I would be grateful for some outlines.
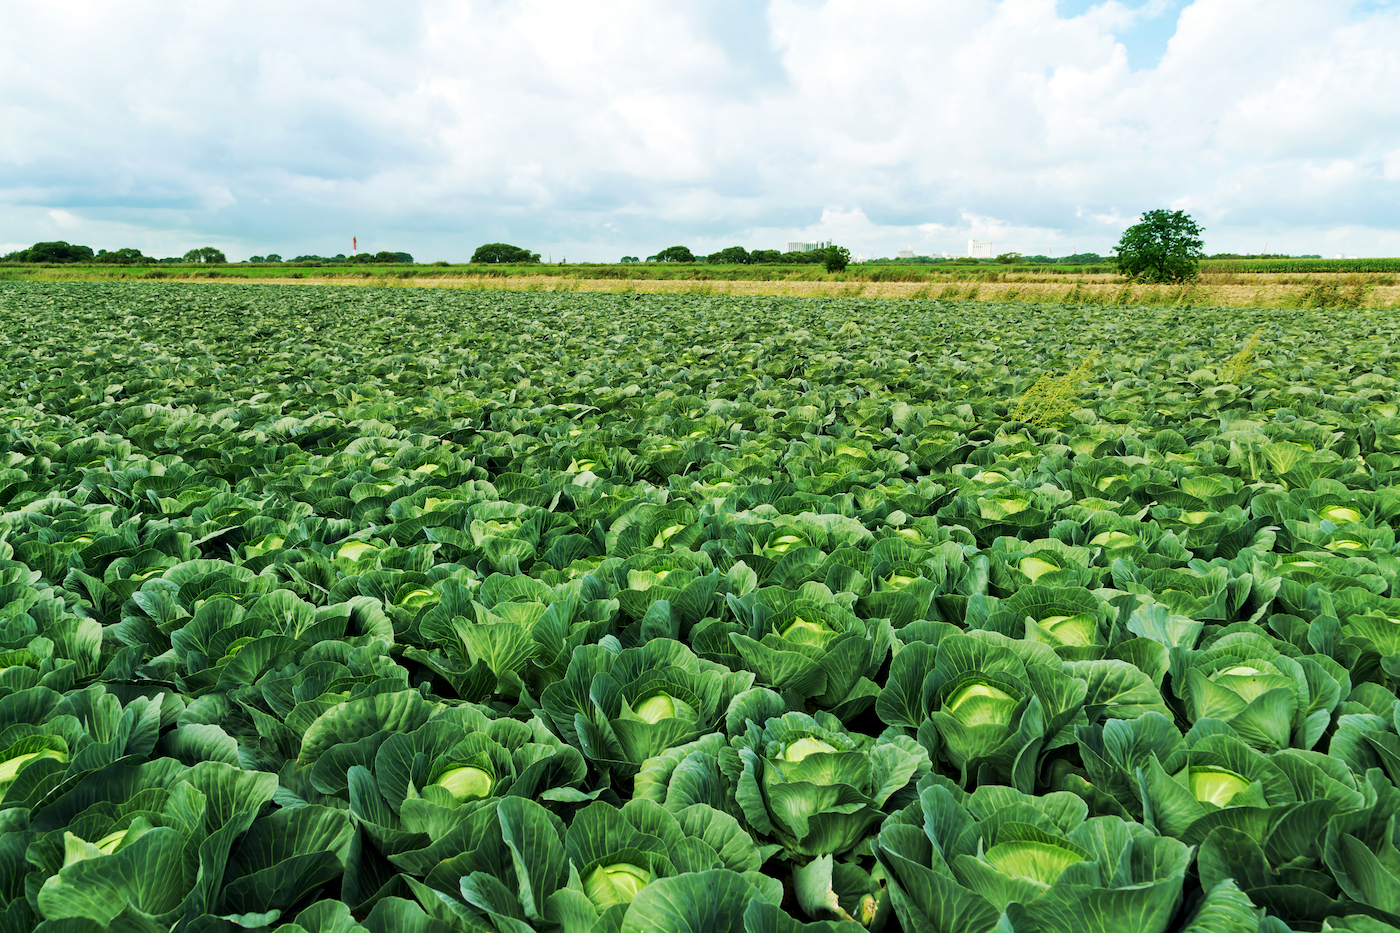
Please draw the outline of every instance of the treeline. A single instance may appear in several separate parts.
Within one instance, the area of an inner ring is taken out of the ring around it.
[[[620,261],[625,264],[642,262],[657,263],[679,262],[684,263],[733,264],[821,264],[827,262],[827,250],[818,250],[799,252],[784,252],[777,250],[747,250],[741,246],[732,246],[707,255],[698,256],[685,246],[671,246],[643,260],[635,256],[623,256]]]
[[[185,261],[177,257],[161,259],[146,256],[137,248],[123,248],[115,251],[99,250],[95,252],[91,247],[59,241],[37,243],[27,249],[17,250],[0,257],[0,262],[51,263],[91,263],[96,262],[127,265],[139,264],[176,263]]]
[[[124,265],[190,264],[194,263],[227,264],[228,260],[224,252],[215,247],[203,247],[191,249],[181,256],[160,258],[145,255],[138,248],[128,247],[112,251],[59,241],[35,243],[31,248],[15,251],[0,257],[0,262],[23,263],[82,263]],[[305,254],[286,261],[292,264],[336,264],[414,263],[413,255],[405,252],[380,251],[376,253],[340,254],[330,257]],[[251,256],[246,263],[281,263],[285,261],[277,254],[262,256]]]
[[[958,258],[942,261],[949,262],[986,262],[990,261],[1000,264],[1045,264],[1083,265],[1108,263],[1116,261],[1111,257],[1105,257],[1093,252],[1076,253],[1061,257],[1051,257],[1040,254],[1025,256],[1017,252],[999,254],[994,260]]]
[[[94,251],[91,247],[59,241],[38,242],[28,249],[18,250],[0,257],[0,262],[41,263],[51,264],[88,263],[118,265],[147,265],[201,263],[227,263],[226,255],[215,247],[203,247],[190,250],[182,256],[160,258],[145,255],[138,248],[128,247],[112,251],[101,249]]]
[[[772,264],[825,264],[828,260],[828,249],[794,252],[758,249],[750,251],[740,246],[732,246],[707,255],[697,255],[685,246],[672,246],[644,259],[634,256],[623,256],[620,261],[624,264],[639,263]],[[892,258],[874,257],[863,260],[864,263],[926,265],[946,264],[959,265],[1008,264],[1063,264],[1080,265],[1109,263],[1113,261],[1096,253],[1078,253],[1063,257],[1025,256],[1019,253],[1006,253],[994,258],[923,256]]]
[[[300,255],[286,261],[278,254],[269,254],[265,256],[251,256],[246,262],[257,264],[279,263],[294,264],[358,264],[392,263],[409,264],[416,262],[411,254],[404,252],[381,251],[376,253],[360,253],[347,256],[343,254],[327,257],[311,254]]]
[[[697,263],[742,265],[757,264],[823,264],[832,262],[832,249],[827,249],[804,252],[784,252],[777,250],[748,250],[741,246],[732,246],[707,255],[697,255],[688,247],[677,245],[660,250],[657,254],[647,256],[644,260],[636,256],[622,256],[620,262],[624,264],[643,263]],[[527,264],[540,262],[540,254],[510,244],[492,243],[478,248],[470,261],[474,263],[509,264]],[[849,262],[849,253],[841,247],[834,247],[838,254],[843,254]]]
[[[1063,257],[1051,257],[1043,255],[1022,256],[1018,254],[1011,262],[1020,263],[1043,264],[1064,264],[1075,265],[1098,264],[1115,261],[1110,257],[1106,257],[1093,252],[1071,254]],[[1007,262],[999,256],[997,262]]]

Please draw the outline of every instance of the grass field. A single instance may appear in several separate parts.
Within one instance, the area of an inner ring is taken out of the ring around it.
[[[952,933],[1382,930],[1399,923],[1400,745],[1400,323],[1384,312],[463,288],[0,281],[0,930],[677,933],[693,930]]]
[[[1203,262],[1200,279],[1186,285],[1148,285],[1128,283],[1108,267],[1060,265],[936,264],[855,264],[842,273],[828,273],[819,265],[580,264],[505,266],[457,265],[344,265],[236,264],[145,267],[13,264],[0,267],[0,281],[90,281],[181,280],[218,283],[248,281],[270,284],[396,285],[442,288],[758,295],[792,297],[852,297],[1138,305],[1188,305],[1296,308],[1394,308],[1400,300],[1393,260],[1217,260]]]

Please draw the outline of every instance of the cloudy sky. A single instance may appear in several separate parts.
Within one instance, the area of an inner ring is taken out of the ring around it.
[[[1206,228],[1206,251],[1400,256],[1400,0],[515,0],[97,2],[72,0],[63,4],[7,3],[0,29],[0,253],[51,238],[164,256],[214,244],[230,255],[349,252],[353,235],[362,249],[409,251],[420,261],[463,261],[483,242],[506,241],[570,261],[611,261],[681,243],[703,253],[730,245],[776,249],[795,239],[833,239],[862,254],[966,252],[968,238],[993,240],[997,252],[1107,251],[1143,210],[1185,208]]]

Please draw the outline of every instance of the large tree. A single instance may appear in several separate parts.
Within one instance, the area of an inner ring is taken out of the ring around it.
[[[833,245],[823,250],[823,260],[826,270],[831,273],[844,271],[851,260],[850,251],[845,247]]]
[[[67,263],[92,261],[95,254],[90,247],[72,244],[63,241],[37,242],[29,249],[16,251],[3,257],[4,261],[44,263]]]
[[[749,252],[741,246],[731,246],[708,256],[707,261],[713,264],[747,264],[751,262],[751,258]]]
[[[1146,282],[1178,282],[1196,278],[1199,270],[1199,262],[1203,255],[1202,229],[1183,211],[1153,210],[1143,214],[1140,222],[1127,229],[1116,247],[1119,271],[1129,279]]]
[[[481,246],[474,253],[470,261],[474,263],[505,263],[520,264],[537,263],[540,259],[540,254],[531,252],[526,249],[503,243],[494,243]]]
[[[228,262],[225,255],[221,250],[214,247],[203,247],[189,250],[183,257],[185,263],[215,263],[219,264]]]
[[[647,257],[647,262],[680,262],[691,263],[697,261],[691,250],[683,246],[671,246],[662,250],[655,255]]]

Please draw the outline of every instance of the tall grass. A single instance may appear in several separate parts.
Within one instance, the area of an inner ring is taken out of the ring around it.
[[[1308,308],[1329,308],[1356,309],[1365,306],[1371,289],[1359,282],[1348,285],[1332,280],[1311,281],[1299,297],[1298,306]]]

